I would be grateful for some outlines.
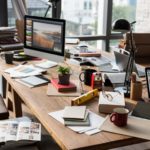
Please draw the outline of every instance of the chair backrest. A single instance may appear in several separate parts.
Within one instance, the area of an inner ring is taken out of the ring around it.
[[[150,57],[150,33],[133,33],[133,39],[134,37],[135,44],[137,48],[137,52],[135,54],[135,59],[137,59],[143,57]],[[126,35],[126,50],[129,50],[129,44],[130,36],[128,32]]]

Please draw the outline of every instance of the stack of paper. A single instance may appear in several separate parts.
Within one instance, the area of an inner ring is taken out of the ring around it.
[[[90,111],[88,111],[89,116],[90,124],[89,126],[77,125],[78,126],[67,125],[67,127],[74,131],[78,133],[84,133],[88,135],[92,135],[97,133],[101,131],[100,128],[105,120],[105,118],[98,115]],[[63,124],[65,124],[64,121],[63,117],[64,111],[65,110],[60,110],[58,111],[57,111],[49,113],[48,114],[55,119]]]
[[[77,126],[81,125],[79,126],[88,126],[90,125],[89,114],[88,109],[87,111],[86,106],[66,106],[64,110],[63,117],[65,126],[66,125]]]

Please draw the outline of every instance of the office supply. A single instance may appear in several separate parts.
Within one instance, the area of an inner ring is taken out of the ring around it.
[[[65,43],[68,44],[77,44],[81,41],[77,38],[65,38]]]
[[[135,117],[129,116],[128,118],[128,122],[127,126],[121,128],[114,125],[110,120],[109,116],[107,116],[107,118],[104,123],[101,127],[100,129],[104,131],[108,131],[109,132],[121,134],[130,136],[134,137],[141,138],[145,139],[150,140],[150,130],[149,125],[150,127],[150,121],[148,120]]]
[[[49,82],[47,89],[47,95],[50,96],[57,96],[58,97],[62,96],[67,97],[77,97],[81,95],[81,93],[79,87],[80,86],[78,86],[76,91],[72,91],[62,92],[58,92],[58,90],[50,83]]]
[[[41,68],[46,69],[57,66],[59,64],[57,63],[52,61],[46,60],[42,60],[42,61],[34,65]]]
[[[132,113],[130,114],[133,116],[140,117],[141,118],[150,119],[150,108],[149,110],[150,106],[150,105],[149,101],[148,103],[146,102],[140,101],[136,104],[135,108],[134,108]]]
[[[125,101],[123,93],[115,92],[110,92],[102,91],[101,93],[100,91],[99,100],[99,105],[98,103],[99,112],[104,113],[112,113],[114,108],[119,107],[125,107]]]
[[[13,67],[5,70],[5,72],[10,74],[10,77],[15,78],[28,77],[26,76],[38,75],[45,71],[45,70],[38,68],[37,68],[32,65],[18,65],[20,66]]]
[[[60,19],[56,19],[41,17],[29,16],[25,16],[24,20],[25,24],[24,46],[24,50],[25,54],[32,56],[34,56],[50,60],[58,63],[59,62],[63,62],[64,60],[64,52],[65,34],[65,20]]]
[[[1,58],[4,59],[7,64],[13,64],[13,58],[14,52],[10,51],[6,52],[5,51],[2,55],[1,53]]]
[[[67,126],[89,126],[90,125],[89,114],[89,110],[86,109],[85,115],[84,119],[71,119],[73,118],[69,119],[64,119],[64,124]]]
[[[146,78],[147,86],[148,96],[150,99],[150,67],[146,67],[145,70]]]
[[[93,89],[95,90],[92,90],[76,98],[71,100],[71,104],[72,106],[76,105],[80,105],[88,101],[93,99],[93,98],[98,96],[98,89]]]
[[[49,83],[51,81],[47,79],[42,76],[28,76],[30,77],[21,78],[20,81],[30,85],[34,87],[37,86]]]
[[[91,85],[92,89],[95,89],[102,90],[102,76],[101,72],[95,72],[97,73],[93,73],[91,79]]]
[[[133,72],[131,76],[131,82],[130,95],[130,99],[135,100],[141,100],[142,96],[142,82],[141,81],[137,81],[136,77],[136,73]]]
[[[85,133],[86,135],[86,132],[91,131],[97,129],[99,129],[101,127],[105,120],[105,117],[102,117],[96,114],[91,111],[89,111],[90,126],[66,126],[69,128],[74,131],[78,133]],[[49,115],[61,123],[64,124],[64,121],[62,117],[63,111],[64,110],[61,110],[57,111],[48,113]]]
[[[64,112],[62,117],[67,120],[68,119],[77,119],[81,120],[85,118],[86,108],[86,106],[67,106],[64,108]]]
[[[76,91],[77,89],[76,85],[74,83],[70,82],[69,85],[65,85],[59,84],[59,82],[57,78],[53,78],[52,77],[51,82],[55,88],[56,88],[58,92],[63,92]]]
[[[125,79],[125,72],[117,73],[111,73],[107,72],[109,73],[102,73],[102,77],[104,82],[105,80],[104,76],[106,75],[108,77],[112,84],[123,84]]]
[[[129,55],[115,51],[114,50],[114,54],[117,67],[118,65],[119,71],[126,71],[129,57]],[[133,63],[133,71],[137,73],[139,77],[141,77],[145,76],[145,67],[143,67],[137,64]]]
[[[101,53],[96,52],[92,52],[88,53],[89,52],[85,53],[87,52],[83,53],[79,52],[81,53],[74,54],[74,57],[101,57]]]

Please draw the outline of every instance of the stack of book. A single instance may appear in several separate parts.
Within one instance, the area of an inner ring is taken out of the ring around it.
[[[16,28],[12,27],[0,27],[0,48],[3,50],[10,50],[19,49],[23,48],[23,44],[19,42],[21,41],[18,40],[17,34],[17,32]]]
[[[64,110],[63,116],[64,122],[65,125],[68,126],[90,126],[90,122],[88,108],[87,110],[86,106],[66,106]]]

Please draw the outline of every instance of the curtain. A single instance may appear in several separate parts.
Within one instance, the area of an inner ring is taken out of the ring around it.
[[[17,19],[19,20],[23,20],[24,19],[24,15],[27,15],[27,10],[25,0],[10,0],[12,1],[12,5],[14,9],[16,16]]]

